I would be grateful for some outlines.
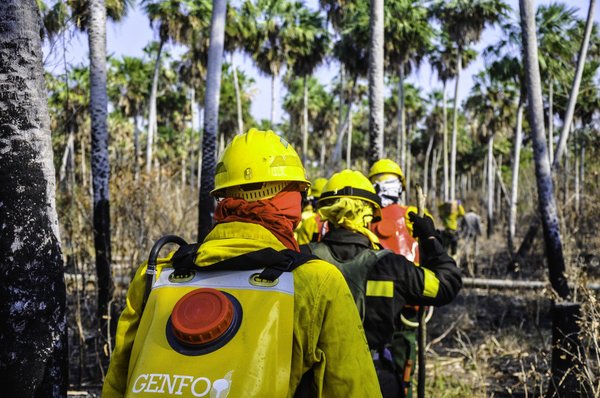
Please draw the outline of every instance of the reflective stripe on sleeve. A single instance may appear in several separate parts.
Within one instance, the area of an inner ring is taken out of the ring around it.
[[[436,298],[439,288],[439,280],[434,273],[430,270],[426,268],[422,268],[424,275],[424,284],[423,295],[427,297]]]
[[[366,288],[366,296],[370,296],[385,297],[393,298],[394,286],[393,281],[378,281],[368,280]]]

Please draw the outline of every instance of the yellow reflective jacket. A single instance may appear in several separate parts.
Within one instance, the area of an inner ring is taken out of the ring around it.
[[[381,393],[361,322],[351,294],[341,273],[332,265],[320,260],[311,260],[293,271],[294,279],[294,316],[292,358],[288,397],[293,397],[303,375],[312,368],[314,376],[312,385],[314,397],[380,397]],[[115,346],[102,392],[102,398],[123,398],[127,387],[130,361],[136,361],[131,357],[133,344],[141,316],[141,311],[145,285],[146,264],[142,264],[131,283],[127,296],[126,305],[120,317],[115,338]],[[216,225],[199,249],[195,264],[201,267],[268,247],[280,250],[287,249],[274,235],[260,225],[237,222]],[[168,259],[162,259],[157,266],[158,274],[168,263]]]

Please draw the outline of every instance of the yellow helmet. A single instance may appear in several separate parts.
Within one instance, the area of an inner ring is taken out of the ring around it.
[[[321,196],[324,186],[326,185],[328,180],[325,178],[320,177],[315,179],[314,182],[311,187],[311,192],[313,197],[317,199]]]
[[[374,219],[380,218],[381,214],[381,201],[370,181],[360,172],[346,169],[333,175],[327,182],[323,189],[320,197],[317,203],[321,204],[324,201],[345,197],[359,199],[371,203],[374,207]]]
[[[397,163],[390,159],[380,159],[372,165],[369,174],[369,178],[373,184],[375,182],[378,180],[377,176],[388,174],[391,174],[396,176],[400,179],[403,189],[406,189],[405,182],[405,178],[400,167]]]
[[[215,189],[210,193],[214,196],[234,197],[252,201],[273,197],[291,182],[300,182],[299,190],[304,191],[311,183],[306,179],[305,172],[300,158],[295,150],[287,141],[270,130],[262,131],[252,128],[247,133],[235,136],[222,153],[217,163],[215,173]]]

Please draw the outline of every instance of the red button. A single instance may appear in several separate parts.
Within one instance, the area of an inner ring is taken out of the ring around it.
[[[173,332],[177,339],[186,344],[197,345],[209,343],[220,337],[228,329],[232,322],[234,315],[234,308],[232,302],[221,291],[210,288],[201,288],[188,293],[179,300],[175,306],[171,317],[173,328]]]
[[[380,237],[386,238],[390,237],[394,235],[396,231],[396,226],[395,221],[388,219],[383,219],[383,220],[377,223],[375,228],[377,233]]]

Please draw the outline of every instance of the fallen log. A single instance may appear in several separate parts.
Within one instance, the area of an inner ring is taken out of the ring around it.
[[[515,280],[494,279],[474,278],[462,277],[463,287],[480,288],[510,289],[526,289],[533,290],[538,289],[551,288],[551,285],[549,281],[537,281]],[[591,283],[586,286],[589,290],[600,291],[600,283]]]

